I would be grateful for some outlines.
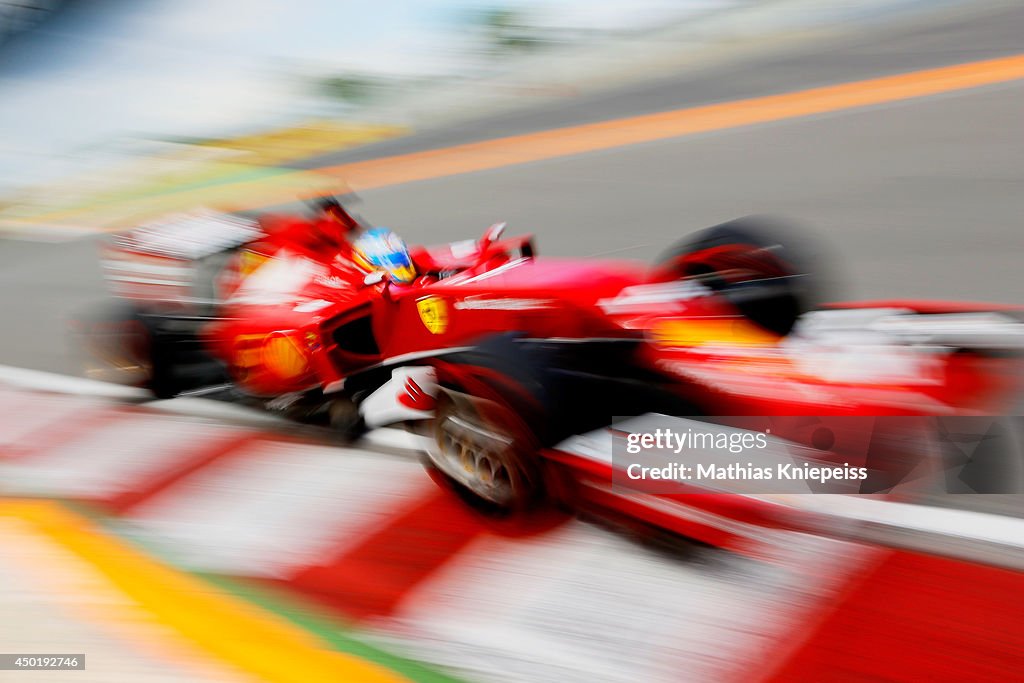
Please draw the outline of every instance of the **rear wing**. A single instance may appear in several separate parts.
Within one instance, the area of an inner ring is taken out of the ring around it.
[[[171,215],[139,226],[127,232],[114,235],[113,246],[116,250],[126,253],[193,261],[230,249],[263,237],[264,233],[254,221],[209,210],[199,210],[194,212]]]
[[[156,304],[168,303],[185,304],[212,298],[213,290],[211,283],[216,270],[224,263],[217,257],[263,237],[264,233],[255,221],[208,210],[198,210],[193,212],[170,215],[115,235],[101,247],[101,261],[105,278],[114,296]]]

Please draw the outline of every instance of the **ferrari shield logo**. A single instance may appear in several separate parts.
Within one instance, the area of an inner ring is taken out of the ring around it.
[[[445,332],[448,326],[449,320],[448,306],[445,300],[439,297],[432,296],[421,299],[416,302],[418,312],[422,322],[429,332],[436,334],[441,334]]]

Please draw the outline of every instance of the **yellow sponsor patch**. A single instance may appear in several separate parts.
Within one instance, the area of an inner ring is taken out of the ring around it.
[[[433,334],[441,334],[446,331],[449,323],[449,316],[448,307],[446,301],[439,297],[432,296],[421,299],[416,302],[418,313],[425,327]]]
[[[741,318],[726,318],[722,319],[670,319],[656,324],[651,331],[651,337],[658,346],[674,348],[714,345],[739,346],[766,346],[778,343],[779,337]]]

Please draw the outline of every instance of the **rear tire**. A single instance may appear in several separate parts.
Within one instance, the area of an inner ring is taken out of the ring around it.
[[[72,322],[71,345],[80,362],[83,374],[90,379],[137,387],[147,387],[153,374],[150,350],[152,340],[151,333],[135,310],[127,307],[105,308]]]
[[[165,316],[148,313],[130,306],[118,306],[100,311],[76,323],[74,344],[84,357],[85,373],[92,378],[148,389],[157,399],[171,398],[183,392],[226,383],[228,379],[223,366],[206,352],[198,333],[205,319],[197,317]]]

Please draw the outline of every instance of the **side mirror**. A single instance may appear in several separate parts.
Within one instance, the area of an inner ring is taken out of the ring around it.
[[[481,240],[481,245],[486,245],[494,242],[498,240],[504,232],[507,226],[507,222],[499,222],[501,223],[496,223],[487,228]]]
[[[383,288],[381,292],[382,298],[388,301],[393,301],[391,287],[392,281],[386,272],[382,270],[377,270],[368,274],[363,281],[365,286],[371,286],[383,282]]]

